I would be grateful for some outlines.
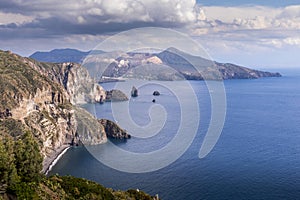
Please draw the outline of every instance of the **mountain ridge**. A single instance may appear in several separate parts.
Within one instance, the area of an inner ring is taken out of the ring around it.
[[[92,51],[82,51],[75,49],[67,48],[63,48],[65,49],[54,49],[50,51],[38,51],[29,56],[29,57],[39,61],[42,62],[46,62],[63,63],[68,62],[81,63],[85,57],[89,55]],[[105,52],[100,50],[98,51],[94,51],[94,53],[100,54]]]
[[[158,53],[116,52],[93,51],[83,52],[77,55],[73,54],[73,57],[68,57],[74,62],[78,61],[82,62],[84,59],[84,64],[93,76],[95,78],[99,81],[101,81],[101,76],[113,78],[134,78],[143,79],[166,80],[178,80],[182,79],[191,80],[216,80],[239,79],[254,79],[264,77],[278,77],[282,76],[280,73],[276,72],[275,73],[257,70],[229,63],[222,63],[197,56],[189,54],[173,47],[171,47]],[[50,56],[52,52],[44,52],[44,56],[38,57],[34,53],[30,56],[31,58],[45,60],[49,54]],[[58,62],[62,61],[59,56],[46,60],[50,62]],[[53,51],[60,52],[62,57],[64,53],[56,49]],[[145,67],[145,72],[141,69],[142,65]],[[79,50],[72,49],[75,53]],[[97,67],[90,67],[94,65]]]

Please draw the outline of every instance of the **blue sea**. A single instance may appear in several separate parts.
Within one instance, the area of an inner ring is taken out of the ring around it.
[[[141,138],[135,133],[132,138],[126,141],[120,141],[112,140],[108,143],[91,147],[75,147],[68,150],[53,168],[50,174],[71,175],[93,180],[109,188],[125,190],[132,188],[142,190],[153,195],[158,194],[161,199],[169,200],[230,199],[300,199],[300,74],[292,70],[283,72],[284,77],[276,78],[266,78],[251,80],[231,80],[223,81],[226,95],[226,117],[221,134],[211,152],[203,158],[199,159],[199,151],[209,128],[212,116],[212,102],[210,97],[215,92],[210,89],[204,81],[193,81],[189,82],[193,92],[186,90],[180,81],[167,83],[180,90],[172,90],[162,82],[152,82],[139,87],[139,96],[127,102],[117,102],[94,105],[90,104],[83,106],[97,117],[110,119],[123,124],[122,118],[132,117],[129,125],[133,122],[138,126],[146,129]],[[177,141],[178,149],[183,145],[189,144],[173,163],[171,158],[172,152],[157,154],[151,163],[137,160],[131,160],[126,157],[110,156],[115,147],[137,155],[159,151],[174,142],[174,138],[182,125],[188,139],[195,133],[190,143],[181,143]],[[124,162],[130,163],[130,166],[145,167],[144,165],[151,166],[147,172],[136,172],[131,168],[125,167]],[[107,158],[118,164],[121,159],[119,166],[113,168],[107,163],[99,161],[99,158]],[[115,88],[115,83],[107,83],[102,86],[107,89]],[[120,86],[128,85],[132,88],[133,82],[119,82]],[[152,95],[153,90],[157,90],[162,94],[156,97]],[[159,167],[165,160],[171,161],[167,166]],[[182,104],[191,106],[186,110],[182,110]],[[121,109],[119,114],[117,108],[129,108],[127,112]],[[160,127],[156,127],[151,121],[157,121]],[[196,96],[196,106],[191,96]],[[130,134],[130,127],[125,124],[126,129]],[[188,119],[182,124],[182,116]],[[153,98],[156,102],[152,103]],[[199,119],[194,118],[198,115]]]

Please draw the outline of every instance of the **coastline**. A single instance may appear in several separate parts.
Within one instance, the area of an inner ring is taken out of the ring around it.
[[[59,160],[67,151],[71,146],[69,145],[63,145],[57,149],[51,156],[45,158],[45,160],[43,162],[43,166],[42,173],[46,175],[47,175]]]

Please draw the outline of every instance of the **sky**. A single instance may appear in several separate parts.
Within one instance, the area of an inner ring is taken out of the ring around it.
[[[37,51],[47,51],[58,48],[73,48],[86,51],[92,49],[100,42],[111,35],[134,28],[149,27],[160,27],[173,29],[184,33],[201,44],[213,59],[222,62],[229,62],[257,69],[291,67],[300,67],[299,61],[300,43],[300,0],[284,0],[280,1],[262,0],[229,0],[225,1],[215,0],[84,0],[42,0],[0,0],[0,50],[10,50],[23,56],[28,56]]]

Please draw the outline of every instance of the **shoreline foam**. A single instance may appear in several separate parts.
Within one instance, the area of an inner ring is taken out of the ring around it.
[[[43,172],[46,176],[49,173],[59,160],[67,151],[71,146],[69,145],[64,145],[60,147],[58,151],[57,151],[51,156],[45,159],[43,166]]]

